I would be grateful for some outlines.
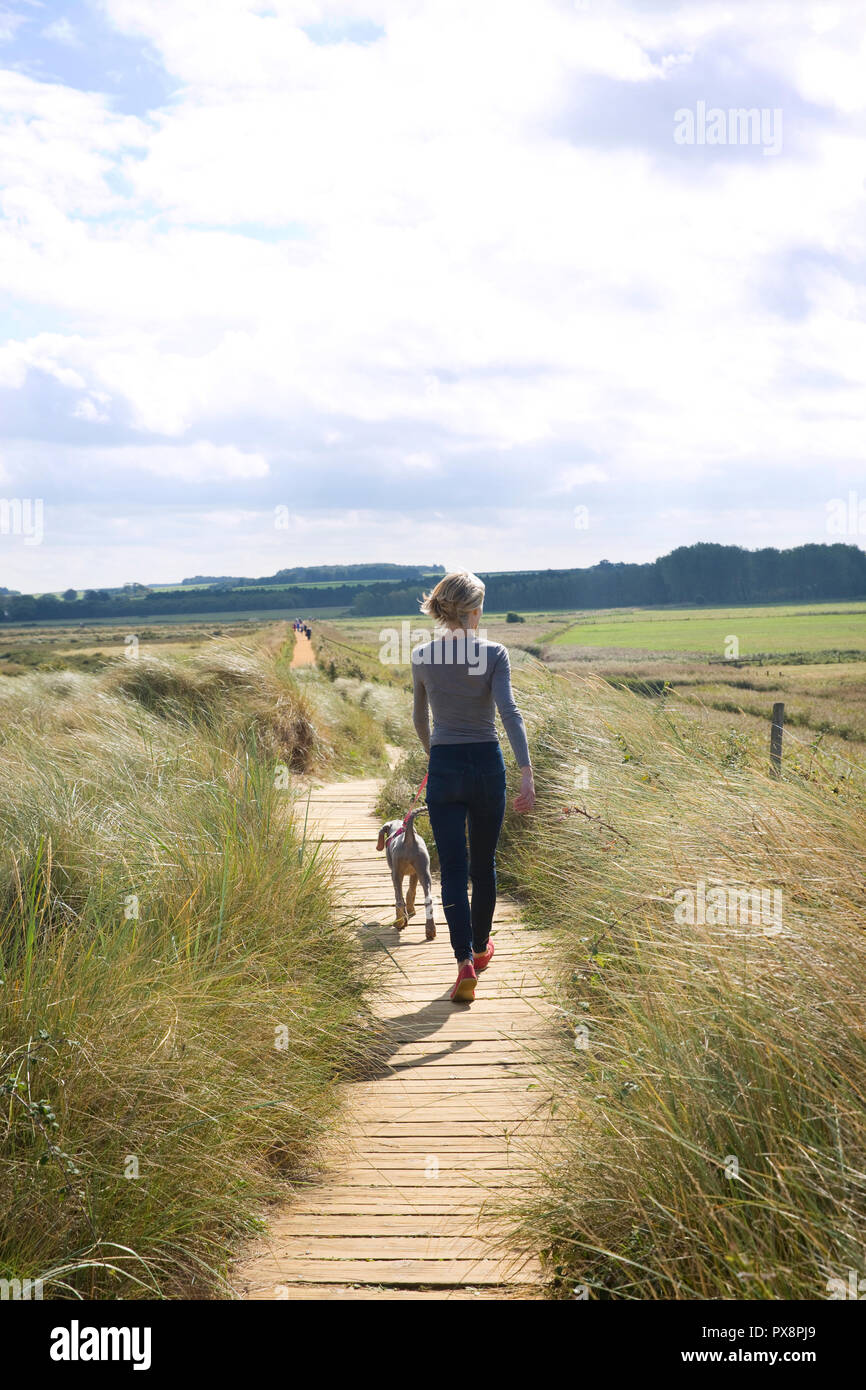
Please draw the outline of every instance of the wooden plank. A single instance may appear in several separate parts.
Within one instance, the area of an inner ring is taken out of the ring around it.
[[[538,1068],[522,1062],[510,1067],[495,1063],[487,1065],[469,1060],[458,1062],[444,1054],[433,1058],[404,1059],[395,1064],[387,1064],[375,1078],[356,1083],[354,1088],[358,1102],[368,1099],[391,1103],[401,1097],[416,1097],[416,1104],[425,1094],[436,1100],[449,1094],[462,1103],[470,1102],[474,1096],[487,1092],[530,1099],[549,1094],[553,1088],[550,1079],[539,1077]],[[468,1059],[474,1055],[470,1047],[464,1051]]]
[[[385,1259],[329,1260],[304,1259],[288,1269],[278,1261],[263,1262],[257,1280],[278,1285],[285,1282],[326,1284],[330,1282],[401,1286],[452,1286],[464,1284],[482,1285],[523,1284],[527,1283],[526,1262],[516,1266],[506,1259],[477,1259],[430,1261],[405,1258]]]
[[[456,1065],[459,1061],[468,1062],[473,1058],[500,1060],[503,1064],[523,1064],[535,1060],[545,1060],[562,1054],[548,1033],[541,1037],[539,1047],[534,1051],[519,1042],[502,1041],[497,1046],[477,1047],[470,1051],[452,1046],[447,1056],[442,1059],[444,1065],[450,1061]],[[441,1041],[434,1036],[428,1040],[420,1039],[400,1046],[392,1055],[400,1059],[413,1059],[420,1060],[437,1058],[443,1051]],[[570,1051],[568,1057],[571,1062]]]
[[[269,1284],[263,1290],[251,1290],[246,1296],[252,1299],[279,1299],[291,1301],[336,1301],[340,1300],[361,1301],[396,1299],[403,1301],[500,1301],[504,1298],[513,1299],[535,1299],[539,1297],[536,1286],[516,1285],[506,1287],[498,1286],[476,1288],[469,1285],[437,1289],[376,1286],[296,1284],[292,1285],[281,1284],[277,1293]]]
[[[413,1134],[435,1136],[450,1135],[468,1142],[474,1133],[485,1132],[493,1136],[513,1133],[518,1129],[527,1135],[544,1133],[550,1126],[550,1114],[535,1115],[521,1110],[506,1114],[492,1107],[485,1112],[445,1117],[426,1111],[419,1113],[413,1111],[384,1115],[371,1112],[351,1117],[347,1122],[345,1133],[356,1143],[375,1135],[387,1135],[393,1138]]]
[[[506,1078],[512,1078],[525,1084],[550,1085],[548,1079],[539,1077],[539,1066],[546,1064],[553,1068],[558,1058],[515,1057],[513,1061],[500,1062],[495,1060],[486,1063],[477,1059],[476,1049],[472,1048],[455,1051],[444,1050],[420,1055],[405,1054],[402,1050],[385,1063],[381,1075],[381,1080],[404,1080],[428,1078],[433,1086],[443,1077],[451,1084],[458,1084],[462,1076],[479,1079],[486,1074],[500,1074]]]
[[[393,1233],[371,1236],[348,1232],[330,1236],[310,1234],[284,1234],[280,1229],[270,1243],[271,1259],[296,1268],[308,1259],[341,1262],[346,1260],[403,1259],[416,1261],[475,1260],[490,1259],[494,1241],[483,1240],[476,1235],[464,1236],[400,1235]]]
[[[479,1099],[488,1096],[494,1098],[504,1096],[531,1098],[545,1094],[531,1071],[521,1076],[505,1071],[486,1069],[465,1067],[463,1071],[467,1075],[453,1076],[444,1068],[439,1068],[437,1075],[419,1077],[416,1073],[394,1074],[380,1078],[374,1083],[363,1083],[364,1090],[356,1086],[362,1099],[366,1097],[386,1100],[395,1096],[419,1103],[425,1096],[434,1101],[442,1097]],[[468,1075],[473,1070],[480,1074]],[[373,1085],[376,1090],[366,1090]]]
[[[367,1137],[354,1152],[366,1161],[371,1160],[377,1155],[382,1156],[394,1153],[402,1153],[407,1159],[420,1153],[442,1155],[474,1156],[499,1154],[503,1149],[502,1134],[496,1132],[471,1136],[448,1134],[426,1135],[414,1132],[401,1133],[390,1139],[387,1129]],[[541,1133],[525,1137],[520,1132],[509,1138],[509,1151],[513,1154],[521,1152],[531,1155],[537,1147]]]
[[[452,1234],[471,1236],[481,1230],[492,1238],[496,1233],[507,1234],[508,1224],[501,1223],[497,1229],[492,1222],[485,1222],[472,1212],[435,1216],[421,1214],[411,1215],[371,1214],[306,1214],[292,1212],[279,1218],[274,1224],[270,1244],[276,1246],[283,1237],[293,1234],[321,1237],[361,1236],[379,1238],[389,1235],[425,1237]]]
[[[544,1103],[523,1088],[519,1092],[503,1087],[496,1091],[482,1091],[477,1094],[447,1090],[403,1095],[397,1087],[391,1088],[383,1085],[381,1095],[358,1096],[353,1109],[354,1116],[369,1124],[370,1118],[395,1119],[414,1117],[427,1120],[491,1118],[485,1097],[490,1097],[496,1113],[502,1119],[527,1118]]]
[[[427,1182],[422,1188],[416,1185],[425,1181],[419,1170],[397,1183],[382,1182],[382,1177],[392,1177],[393,1173],[378,1174],[369,1171],[357,1181],[334,1187],[318,1194],[315,1200],[309,1198],[300,1200],[288,1209],[299,1214],[320,1213],[360,1214],[375,1210],[393,1215],[434,1217],[486,1214],[503,1210],[506,1203],[501,1196],[503,1189],[498,1174],[494,1187],[486,1177],[474,1184],[466,1174],[444,1177],[438,1182]],[[527,1184],[515,1184],[523,1190]]]
[[[474,1215],[488,1207],[493,1208],[492,1193],[480,1185],[466,1185],[459,1187],[427,1184],[423,1189],[404,1185],[399,1187],[355,1185],[322,1190],[314,1203],[305,1198],[288,1209],[301,1215],[314,1214],[359,1215],[369,1213],[400,1215],[418,1215],[431,1218],[445,1216]]]
[[[489,1190],[499,1190],[507,1178],[513,1186],[528,1187],[536,1184],[535,1168],[522,1163],[518,1154],[513,1156],[481,1154],[459,1159],[446,1151],[430,1153],[386,1154],[366,1162],[359,1158],[357,1163],[340,1170],[336,1183],[340,1188],[380,1186],[398,1189],[426,1184],[430,1195],[438,1185]],[[438,1177],[425,1178],[429,1156],[438,1161]]]
[[[467,1164],[484,1156],[504,1155],[515,1161],[518,1154],[530,1167],[546,1143],[549,1128],[539,1125],[530,1130],[521,1124],[508,1129],[498,1119],[487,1124],[450,1126],[441,1131],[438,1127],[404,1124],[398,1128],[390,1125],[370,1126],[368,1132],[357,1135],[356,1145],[339,1165],[334,1165],[333,1174],[335,1178],[356,1162],[369,1162],[372,1157],[403,1153],[405,1163],[415,1162],[419,1154],[438,1155],[442,1161],[458,1161],[463,1157]]]

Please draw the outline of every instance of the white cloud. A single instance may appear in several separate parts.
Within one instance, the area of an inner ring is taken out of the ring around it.
[[[552,478],[545,490],[553,495],[570,493],[577,487],[591,483],[602,483],[608,480],[608,474],[602,469],[594,465],[576,465],[552,470]]]
[[[52,212],[56,223],[68,212],[98,215],[118,206],[120,201],[106,181],[123,151],[146,143],[147,128],[137,119],[113,112],[106,98],[55,83],[41,82],[20,72],[0,69],[0,187],[4,192],[4,213],[8,218],[35,213],[47,224]]]
[[[0,347],[0,384],[18,388],[24,385],[29,370],[34,369],[52,378],[61,385],[72,390],[83,390],[85,385],[84,377],[69,363],[74,355],[76,343],[60,334],[43,334],[25,342],[11,341]]]
[[[82,47],[82,41],[77,31],[67,17],[60,17],[47,25],[42,31],[42,36],[55,42],[71,47]]]
[[[75,418],[90,422],[105,422],[109,417],[107,413],[99,407],[91,397],[82,397],[75,406],[72,413]]]
[[[229,445],[216,445],[208,441],[201,441],[193,444],[178,446],[165,445],[127,446],[88,451],[92,461],[118,471],[140,471],[155,476],[191,483],[217,479],[250,480],[265,477],[269,471],[268,462],[261,454],[246,452]]]
[[[23,13],[3,7],[0,10],[0,43],[4,43],[14,39],[20,27],[24,23],[25,17]]]

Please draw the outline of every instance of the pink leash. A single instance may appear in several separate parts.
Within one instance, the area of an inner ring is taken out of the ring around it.
[[[408,824],[414,808],[427,783],[429,774],[425,774],[422,782],[419,787],[407,813],[397,831],[393,832],[388,838],[385,843],[385,847],[395,838],[404,832]]]

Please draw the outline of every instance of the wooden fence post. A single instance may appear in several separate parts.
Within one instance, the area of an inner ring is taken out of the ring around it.
[[[772,720],[770,746],[770,774],[777,778],[781,776],[782,750],[785,706],[783,702],[774,703]]]

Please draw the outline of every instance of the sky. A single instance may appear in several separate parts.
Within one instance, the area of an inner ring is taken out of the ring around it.
[[[866,545],[866,258],[866,3],[746,0],[192,0],[0,0],[0,585],[24,591],[179,580],[192,574],[267,575],[286,565],[383,560],[489,571],[647,559],[701,539],[754,547],[840,540]]]

